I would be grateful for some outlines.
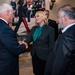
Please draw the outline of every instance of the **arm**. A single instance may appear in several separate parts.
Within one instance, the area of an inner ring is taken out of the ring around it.
[[[33,35],[36,28],[35,26],[33,27],[32,28],[30,32],[27,36],[25,40],[26,43],[29,44],[32,42],[33,42]]]
[[[28,48],[28,44],[26,42],[22,41],[18,41],[20,45],[23,44],[26,46],[26,50]]]
[[[2,30],[1,36],[2,46],[12,54],[14,55],[18,55],[26,51],[24,50],[26,49],[24,44],[19,45],[18,41],[17,40],[16,36],[12,29],[7,27],[5,29],[5,26]]]
[[[49,49],[51,50],[54,44],[55,40],[55,33],[53,28],[50,28],[49,37]]]

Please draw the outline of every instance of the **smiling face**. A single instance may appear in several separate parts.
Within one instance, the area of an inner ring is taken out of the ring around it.
[[[44,22],[42,14],[38,13],[36,13],[35,17],[36,23],[40,24],[43,20]]]
[[[38,14],[36,14],[35,17],[36,23],[40,24],[43,20],[42,16],[41,16]]]
[[[36,23],[40,25],[45,24],[45,19],[46,21],[47,17],[43,11],[38,11],[37,13],[36,11],[35,18]]]

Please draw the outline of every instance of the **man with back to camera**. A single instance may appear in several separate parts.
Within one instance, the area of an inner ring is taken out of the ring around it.
[[[24,53],[27,47],[27,45],[25,43],[21,44],[18,43],[15,32],[9,27],[9,23],[13,21],[12,20],[14,16],[13,12],[14,13],[12,6],[11,6],[7,4],[3,4],[1,5],[0,6],[0,75],[19,75],[19,54]]]
[[[44,10],[44,12],[47,16],[48,20],[48,25],[52,27],[53,29],[54,27],[55,35],[55,41],[57,39],[58,35],[58,24],[56,23],[57,22],[51,19],[49,19],[50,14],[49,16],[49,10]]]
[[[58,11],[57,19],[60,25],[64,26],[63,27],[62,33],[57,40],[53,49],[50,55],[49,56],[48,60],[46,64],[45,74],[43,75],[75,75],[75,11],[73,7],[71,6],[63,5],[65,6],[60,7]]]

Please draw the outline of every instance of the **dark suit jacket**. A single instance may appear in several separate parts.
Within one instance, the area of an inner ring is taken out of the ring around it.
[[[34,42],[33,39],[33,35],[37,27],[38,26],[34,26],[31,31],[26,40],[24,40],[28,43],[32,42],[33,40],[33,47],[32,45],[31,55],[34,56],[36,52],[37,57],[43,60],[47,60],[47,58],[51,50],[54,43],[54,29],[51,27],[47,25],[46,25],[43,30],[42,33],[38,39]]]
[[[17,41],[16,35],[12,29],[7,25],[9,24],[7,24],[2,20],[0,18],[0,75],[19,75],[19,60],[18,62],[19,58],[19,54],[25,52],[25,48],[24,44],[20,45],[19,44]]]
[[[49,56],[46,66],[45,73],[44,75],[75,75],[75,25],[73,25],[73,26],[69,28],[62,34],[61,35],[56,42],[54,47],[50,55]]]
[[[50,25],[53,29],[54,27],[55,35],[55,41],[58,37],[58,23],[57,25],[56,21],[49,19],[48,21],[49,27]]]

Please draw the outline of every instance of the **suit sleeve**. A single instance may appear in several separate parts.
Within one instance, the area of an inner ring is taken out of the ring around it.
[[[28,44],[33,41],[33,35],[36,28],[36,26],[33,26],[30,32],[27,36],[25,40],[25,42],[29,43]]]
[[[53,28],[52,27],[49,33],[49,49],[51,50],[54,44],[55,38],[55,33]]]
[[[15,34],[11,28],[5,27],[7,28],[3,28],[1,36],[1,40],[3,45],[5,49],[9,51],[10,53],[14,55],[18,55],[26,51],[24,50],[26,49],[24,44],[20,45],[19,44],[17,38]]]
[[[54,44],[54,38],[55,36],[54,29],[50,27],[49,31],[50,29],[49,36],[49,48],[50,52],[48,56],[48,58],[46,62],[46,65],[44,75],[51,75],[52,67],[55,55],[55,52],[53,48],[52,50],[52,48]]]
[[[59,43],[56,54],[56,57],[55,57],[52,69],[52,71],[51,75],[64,75],[65,71],[67,71],[66,68],[67,70],[70,59],[69,57],[70,57],[73,50],[75,49],[73,45],[75,45],[74,41],[75,41],[73,36],[70,34],[71,35],[67,34],[60,40],[62,41],[58,41],[62,43],[61,44]]]

